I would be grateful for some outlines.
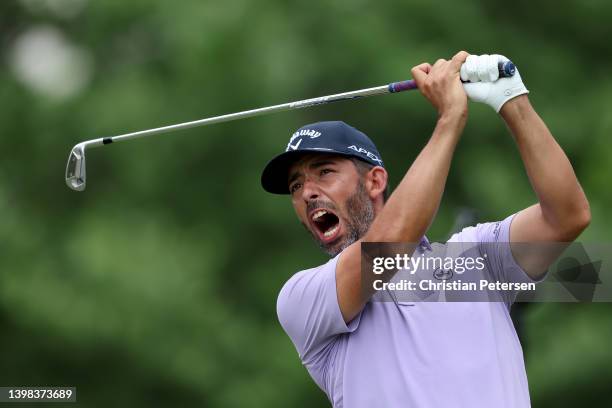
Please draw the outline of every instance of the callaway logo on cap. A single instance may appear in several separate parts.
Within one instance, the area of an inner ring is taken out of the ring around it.
[[[283,194],[289,194],[287,179],[290,166],[300,157],[306,153],[323,153],[354,157],[376,166],[384,166],[382,159],[374,143],[362,132],[341,121],[328,121],[315,123],[300,127],[291,137],[284,152],[275,157],[267,164],[262,173],[261,182],[264,189],[270,193]]]

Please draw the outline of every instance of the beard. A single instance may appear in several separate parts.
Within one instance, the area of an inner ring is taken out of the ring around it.
[[[316,208],[327,208],[337,212],[338,217],[342,219],[345,227],[345,233],[337,240],[326,244],[322,242],[317,238],[316,234],[309,230],[315,241],[323,251],[333,258],[349,246],[361,238],[368,230],[374,219],[374,209],[373,204],[366,191],[364,183],[360,180],[355,192],[345,201],[346,216],[342,216],[338,211],[337,207],[330,202],[318,200],[309,203],[307,207],[309,211]]]

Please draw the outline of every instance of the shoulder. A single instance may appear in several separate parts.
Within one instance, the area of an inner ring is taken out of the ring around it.
[[[280,291],[278,298],[277,306],[281,306],[281,301],[293,298],[294,299],[303,296],[305,291],[309,289],[314,289],[330,278],[335,278],[335,266],[338,257],[336,257],[319,266],[299,271],[286,281]]]
[[[464,228],[460,231],[452,235],[448,242],[505,242],[509,241],[509,230],[512,220],[516,214],[512,214],[504,219],[492,222],[478,223],[477,225]]]
[[[317,354],[338,334],[350,331],[344,322],[337,300],[335,274],[336,257],[325,264],[296,273],[285,283],[279,294],[277,301],[277,313],[280,324],[291,339],[304,363],[312,363]]]

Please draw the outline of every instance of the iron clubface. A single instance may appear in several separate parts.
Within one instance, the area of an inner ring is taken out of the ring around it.
[[[83,191],[86,186],[86,164],[85,157],[86,143],[79,143],[73,147],[68,159],[65,176],[66,184],[72,189],[78,191]]]

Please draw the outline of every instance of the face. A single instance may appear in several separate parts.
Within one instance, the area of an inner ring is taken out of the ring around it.
[[[374,218],[374,210],[373,203],[366,191],[362,177],[352,161],[341,156],[321,155],[314,154],[306,156],[291,166],[289,173],[289,188],[292,198],[292,203],[298,217],[302,224],[310,233],[323,250],[331,256],[335,256],[366,233]]]

